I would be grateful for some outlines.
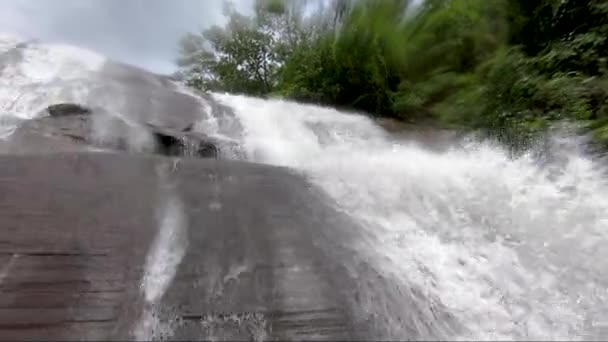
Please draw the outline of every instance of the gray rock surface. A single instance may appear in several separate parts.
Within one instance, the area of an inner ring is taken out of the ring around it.
[[[0,340],[112,340],[166,338],[175,340],[240,339],[338,340],[364,338],[364,324],[353,320],[351,303],[357,282],[342,265],[353,264],[353,258],[341,260],[330,258],[327,249],[318,242],[324,232],[349,223],[347,219],[336,219],[305,180],[282,169],[244,163],[145,157],[100,153],[60,153],[40,156],[0,156],[0,312]],[[164,284],[147,285],[146,275],[155,275],[155,267],[161,267],[162,275],[175,275]]]
[[[22,122],[14,134],[6,141],[0,141],[0,151],[7,153],[36,153],[54,151],[81,151],[95,149],[103,149],[132,152],[143,152],[154,153],[169,156],[184,156],[210,158],[220,158],[220,146],[227,146],[225,143],[201,133],[189,131],[184,132],[143,123],[128,123],[120,117],[112,116],[104,112],[96,112],[91,114],[74,114],[58,116],[44,117]]]
[[[332,208],[332,203],[303,177],[286,169],[217,159],[238,159],[241,147],[236,142],[243,129],[230,110],[200,93],[196,98],[177,88],[169,79],[128,66],[107,62],[102,70],[83,79],[62,81],[51,100],[42,84],[18,85],[28,93],[17,99],[11,108],[34,108],[52,115],[20,122],[16,131],[0,145],[0,340],[229,340],[350,340],[391,339],[393,328],[411,330],[415,339],[421,327],[399,326],[403,309],[390,299],[401,295],[402,289],[391,287],[385,276],[374,271],[353,248],[360,239],[352,221]],[[0,69],[19,62],[27,44],[1,56]]]

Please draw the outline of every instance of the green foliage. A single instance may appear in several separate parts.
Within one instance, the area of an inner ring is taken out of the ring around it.
[[[333,51],[333,41],[325,37],[320,37],[314,41],[297,49],[283,67],[277,93],[283,96],[306,102],[337,104],[341,93],[341,86],[339,81],[340,65],[336,60]]]
[[[608,1],[547,1],[525,2],[526,10],[522,11],[524,0],[511,2],[519,4],[519,16],[523,12],[526,18],[518,20],[512,32],[521,34],[511,38],[511,42],[518,42],[520,46],[497,54],[487,65],[482,83],[487,90],[483,97],[484,110],[478,117],[477,126],[492,130],[498,135],[507,135],[509,139],[518,134],[530,135],[547,126],[551,121],[565,119],[593,123],[604,115],[608,93],[606,60],[608,51],[607,39]]]
[[[254,17],[250,17],[240,14],[230,6],[226,6],[225,13],[229,22],[223,27],[214,26],[198,34],[190,34],[185,36],[180,43],[180,58],[177,62],[182,68],[189,85],[206,90],[210,89],[257,95],[265,95],[271,92],[276,85],[279,67],[291,51],[291,45],[297,43],[299,37],[295,27],[297,16],[292,15],[293,8],[288,9],[287,4],[277,0],[258,0],[256,4]]]
[[[183,72],[192,86],[258,95],[273,94],[303,101],[355,108],[377,115],[396,117],[405,120],[436,119],[444,124],[481,129],[510,143],[528,140],[555,120],[578,120],[608,142],[608,0],[427,0],[420,2],[401,0],[371,0],[316,2],[318,10],[306,15],[307,1],[258,0],[252,18],[228,10],[228,24],[224,27],[214,27],[199,35],[187,35],[182,42],[182,58]]]

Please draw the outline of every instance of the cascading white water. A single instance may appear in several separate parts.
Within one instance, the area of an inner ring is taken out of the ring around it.
[[[608,337],[608,272],[608,186],[599,166],[577,150],[561,150],[555,161],[541,165],[530,154],[512,160],[504,150],[490,144],[471,143],[442,152],[433,152],[416,144],[396,141],[366,117],[346,114],[330,109],[275,100],[265,100],[215,93],[214,98],[233,109],[244,128],[242,145],[251,161],[290,167],[304,172],[333,198],[341,209],[357,220],[368,238],[353,248],[369,256],[378,270],[403,285],[415,285],[425,293],[418,305],[430,307],[441,303],[464,329],[457,333],[447,331],[436,335],[454,339],[595,339]]]
[[[88,94],[94,81],[92,74],[101,69],[106,60],[103,56],[87,50],[66,45],[52,44],[26,44],[21,38],[0,33],[0,139],[4,138],[13,133],[19,120],[33,118],[41,114],[49,105],[62,102],[81,103],[87,102]]]

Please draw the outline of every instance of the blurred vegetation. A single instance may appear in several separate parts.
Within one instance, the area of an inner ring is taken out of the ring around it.
[[[253,15],[247,16],[239,13],[228,4],[225,9],[227,24],[222,27],[215,26],[199,34],[189,34],[181,42],[181,71],[189,84],[197,88],[242,93],[260,96],[282,96],[302,101],[352,108],[373,114],[411,121],[434,120],[449,125],[479,129],[506,141],[524,141],[556,120],[575,120],[594,132],[599,140],[608,141],[608,0],[429,0],[417,1],[395,0],[336,0],[330,1],[282,0],[257,0]]]

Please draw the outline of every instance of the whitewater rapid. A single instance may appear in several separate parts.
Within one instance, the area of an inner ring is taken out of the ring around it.
[[[440,330],[436,335],[451,339],[595,339],[608,337],[608,202],[607,184],[601,168],[577,148],[562,148],[554,152],[559,156],[543,163],[532,153],[514,159],[504,150],[493,144],[473,142],[461,144],[442,152],[432,151],[416,143],[396,140],[365,116],[343,113],[332,109],[277,100],[265,100],[215,93],[215,99],[233,109],[244,127],[242,143],[250,161],[289,167],[301,171],[335,200],[337,208],[355,218],[366,238],[351,248],[366,256],[381,273],[405,287],[415,286],[423,291],[423,296],[418,296],[416,305],[430,316],[415,318]],[[445,327],[431,315],[440,306],[458,321],[460,329]],[[404,304],[404,313],[412,309]]]

